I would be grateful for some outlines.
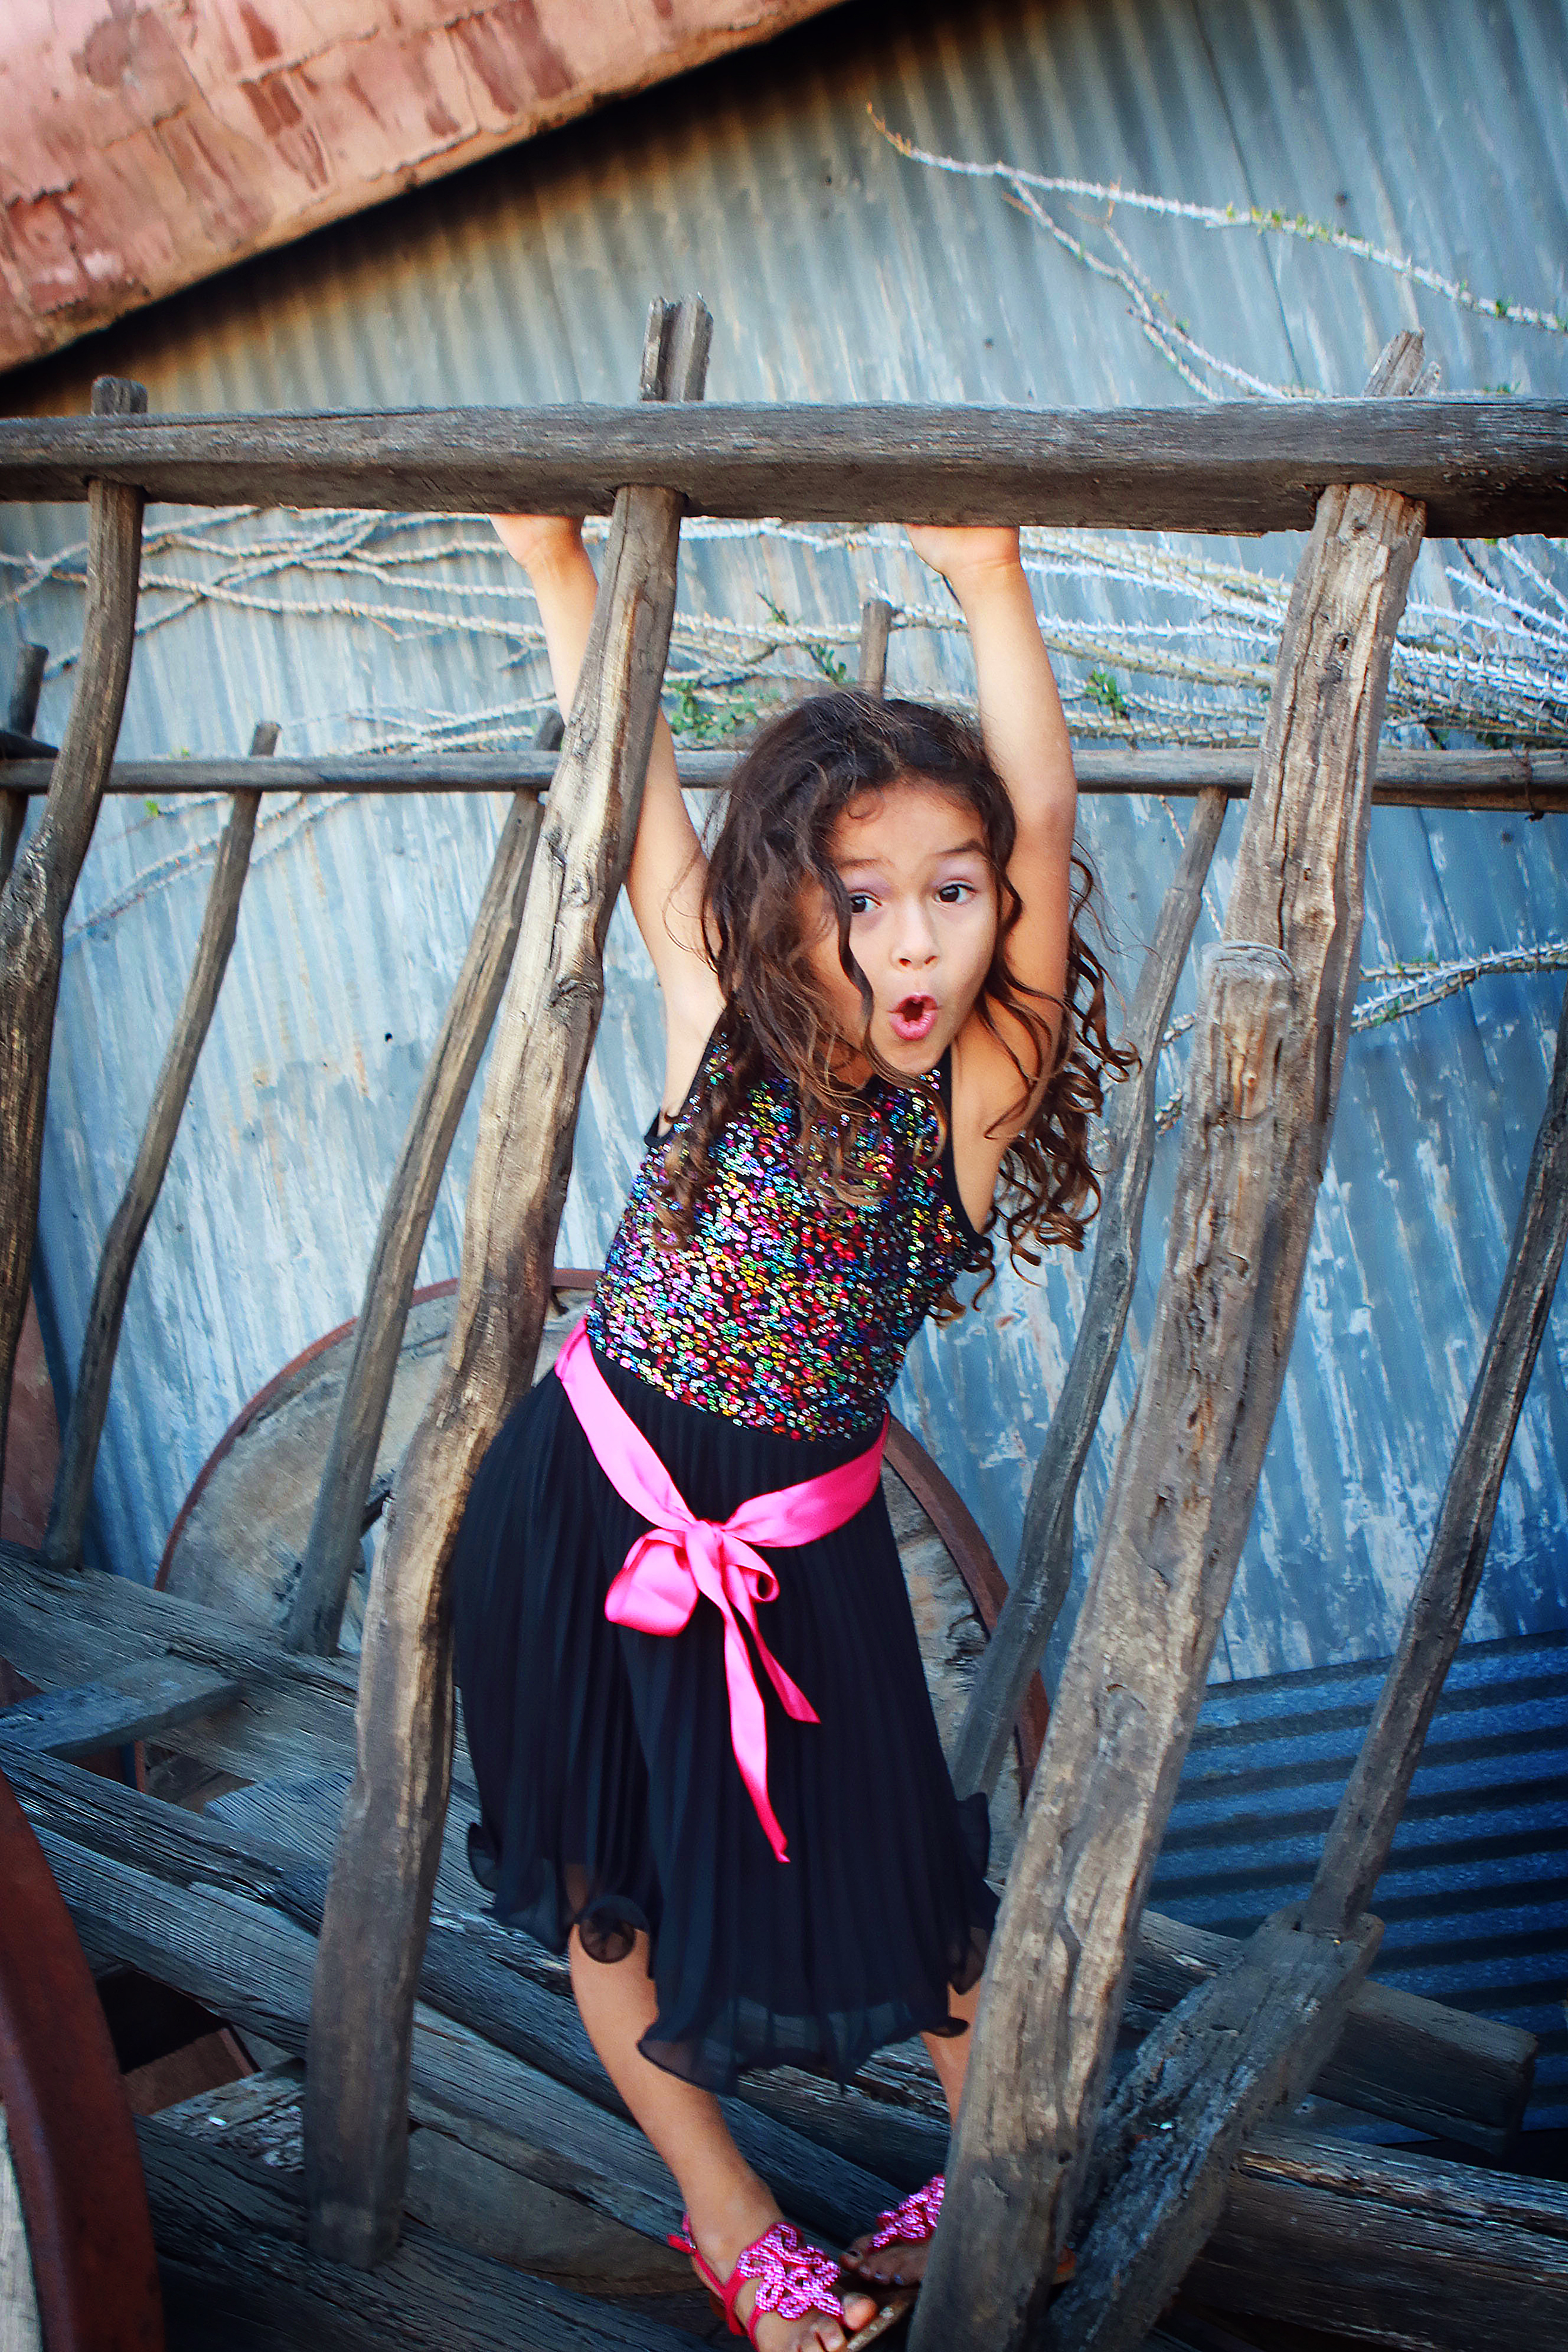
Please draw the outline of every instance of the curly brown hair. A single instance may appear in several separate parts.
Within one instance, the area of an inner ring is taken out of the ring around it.
[[[895,1085],[910,1080],[881,1064],[868,1038],[873,994],[850,950],[850,900],[828,853],[836,819],[855,798],[907,781],[941,790],[977,815],[1000,908],[996,942],[975,1010],[1017,1068],[1021,1113],[1048,1063],[1050,1075],[1036,1110],[1008,1147],[974,1264],[994,1279],[993,1226],[1001,1222],[1013,1262],[1037,1265],[1042,1247],[1057,1242],[1079,1249],[1100,1193],[1088,1149],[1089,1121],[1102,1109],[1104,1071],[1123,1076],[1135,1059],[1110,1042],[1104,970],[1079,928],[1095,886],[1090,867],[1077,856],[1063,1014],[1053,1044],[1049,998],[1014,977],[1005,950],[1023,908],[1006,876],[1016,834],[1013,804],[974,724],[929,706],[843,690],[807,698],[763,727],[733,772],[723,823],[710,854],[702,903],[710,959],[724,1001],[716,1077],[689,1122],[672,1136],[664,1164],[663,1223],[673,1245],[692,1238],[696,1206],[714,1178],[713,1145],[768,1066],[795,1081],[802,1120],[801,1162],[829,1198],[865,1200],[858,1135],[868,1116],[862,1095],[836,1074],[847,1051],[864,1056]],[[839,963],[858,990],[868,1026],[860,1037],[844,1036],[812,973],[805,881],[818,884],[837,919]],[[1021,1030],[1032,1067],[1012,1042]],[[937,1311],[958,1312],[949,1294]]]

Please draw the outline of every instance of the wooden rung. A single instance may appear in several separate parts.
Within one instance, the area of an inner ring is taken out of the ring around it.
[[[1243,401],[1105,412],[879,404],[614,407],[584,404],[524,411],[493,408],[153,418],[112,428],[72,417],[27,417],[0,421],[0,499],[73,499],[91,478],[139,485],[149,499],[180,504],[321,506],[415,511],[607,513],[628,482],[679,496],[690,514],[806,520],[974,523],[1231,533],[1309,530],[1324,484],[1373,483],[1428,506],[1434,536],[1479,536],[1568,530],[1568,403],[1559,399],[1424,398],[1414,414],[1373,394],[1354,400]]]
[[[1568,810],[1568,752],[1533,750],[1480,751],[1385,747],[1380,752],[1371,794],[1375,804],[1546,814]],[[268,772],[268,789],[279,793],[455,794],[544,792],[552,781],[556,761],[550,753],[525,747],[505,753],[370,753],[275,760]],[[1167,747],[1140,751],[1118,744],[1094,742],[1075,746],[1074,760],[1080,797],[1157,794],[1181,799],[1215,788],[1235,801],[1250,796],[1257,749]],[[245,761],[195,758],[115,761],[105,792],[159,801],[226,793],[247,787]],[[736,761],[733,752],[677,747],[678,772],[683,786],[693,791],[724,790]],[[0,783],[14,793],[36,795],[47,790],[51,763],[26,759],[0,763]]]

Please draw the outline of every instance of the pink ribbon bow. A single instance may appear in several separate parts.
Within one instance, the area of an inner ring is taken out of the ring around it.
[[[879,1484],[887,1421],[870,1448],[844,1465],[806,1481],[750,1499],[721,1524],[695,1517],[654,1449],[617,1402],[595,1361],[584,1324],[578,1323],[553,1367],[602,1470],[621,1497],[650,1524],[650,1531],[633,1544],[605,1598],[606,1619],[651,1634],[671,1636],[684,1630],[700,1595],[713,1603],[724,1620],[724,1654],[732,1749],[774,1856],[786,1862],[785,1839],[769,1801],[764,1706],[740,1626],[744,1622],[764,1670],[787,1713],[796,1721],[817,1722],[816,1712],[768,1649],[757,1624],[754,1603],[777,1598],[778,1579],[752,1546],[795,1547],[844,1526],[868,1501]]]

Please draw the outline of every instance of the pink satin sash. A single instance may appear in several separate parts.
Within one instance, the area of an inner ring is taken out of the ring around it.
[[[605,1598],[608,1620],[658,1636],[677,1634],[688,1624],[700,1594],[713,1602],[724,1621],[724,1654],[732,1747],[742,1775],[776,1858],[786,1862],[785,1839],[768,1800],[765,1712],[739,1623],[745,1622],[763,1668],[788,1714],[797,1721],[816,1722],[816,1712],[770,1652],[756,1623],[755,1602],[776,1599],[779,1581],[752,1544],[793,1548],[844,1526],[867,1502],[878,1486],[888,1421],[866,1452],[819,1476],[750,1499],[721,1524],[695,1518],[651,1444],[618,1403],[595,1361],[584,1327],[578,1323],[553,1366],[601,1468],[616,1490],[651,1527],[633,1544]]]

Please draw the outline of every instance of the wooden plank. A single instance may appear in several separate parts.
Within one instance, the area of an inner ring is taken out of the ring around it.
[[[47,659],[47,648],[24,641],[18,646],[7,717],[7,739],[17,741],[31,738]],[[0,793],[0,891],[10,877],[26,812],[26,793],[7,780],[7,788]],[[47,770],[39,789],[47,790]]]
[[[132,1171],[106,1234],[89,1307],[43,1548],[45,1559],[55,1568],[78,1568],[122,1318],[141,1244],[161,1190],[191,1086],[232,949],[260,803],[259,790],[247,789],[234,793],[231,813],[219,843],[188,984],[158,1074]],[[254,730],[251,759],[271,755],[280,731],[276,722],[263,721]]]
[[[1136,2352],[1221,2216],[1231,2167],[1251,2130],[1275,2110],[1298,2105],[1336,2041],[1350,2001],[1382,1941],[1381,1923],[1364,1918],[1350,1937],[1304,1931],[1299,1906],[1268,1919],[1210,1982],[1190,1997],[1147,2038],[1101,2118],[1084,2186],[1082,2207],[1092,2214],[1087,2232],[1079,2234],[1074,2278],[1051,2305],[1050,2341],[1058,2352]]]
[[[105,1680],[18,1701],[0,1714],[0,1756],[8,1760],[16,1752],[43,1752],[63,1759],[80,1758],[158,1735],[173,1726],[227,1706],[239,1696],[239,1683],[179,1660],[166,1658],[131,1664]]]
[[[310,1768],[330,1769],[353,1759],[357,1662],[289,1656],[266,1633],[211,1609],[100,1571],[50,1571],[21,1547],[0,1544],[0,1654],[44,1690],[104,1679],[136,1658],[176,1656],[243,1683],[243,1691],[220,1716],[199,1717],[171,1728],[168,1743],[220,1769],[253,1779]]]
[[[1395,747],[1381,751],[1372,795],[1375,804],[1486,809],[1542,814],[1568,809],[1568,752],[1535,750],[1412,750]],[[267,789],[278,793],[511,793],[548,790],[554,759],[527,747],[508,753],[365,754],[273,761]],[[1074,748],[1079,794],[1088,797],[1157,793],[1185,799],[1216,788],[1237,801],[1249,796],[1257,750],[1170,746],[1142,751],[1093,741]],[[114,762],[105,791],[162,801],[187,794],[208,796],[244,788],[245,762],[235,759],[157,759]],[[676,761],[682,785],[696,792],[725,789],[735,762],[733,752],[679,748]],[[47,791],[51,765],[43,760],[21,760],[0,770],[8,789],[31,795]]]
[[[221,1769],[260,1780],[350,1768],[353,1754],[354,1663],[289,1657],[266,1638],[216,1612],[94,1571],[67,1577],[42,1570],[35,1555],[0,1544],[0,1653],[43,1688],[103,1678],[132,1658],[184,1657],[244,1683],[242,1696],[221,1715],[172,1728],[167,1744]],[[1534,2042],[1519,2030],[1377,1985],[1357,1992],[1341,2044],[1315,2086],[1321,2095],[1500,2157],[1516,2131],[1529,2094]],[[1208,1977],[1234,1948],[1232,1940],[1146,1912],[1134,1957],[1131,1999],[1141,2023],[1151,2022]],[[898,2055],[881,2053],[864,2072],[878,2104],[921,2107],[931,2130],[946,2130],[934,2086],[921,2072],[919,2098]],[[842,2151],[900,2181],[921,2157],[853,2137],[854,2116],[846,2114]],[[757,2104],[773,2102],[780,2076],[763,2087]],[[466,1889],[468,1873],[458,1854],[457,1882]]]
[[[418,2221],[409,2222],[403,2245],[387,2263],[368,2275],[312,2254],[306,2246],[302,2200],[288,2176],[224,2148],[195,2142],[177,2126],[155,2116],[137,2125],[173,2339],[181,2347],[295,2345],[321,2352],[449,2352],[456,2343],[472,2352],[689,2352],[691,2338],[638,2312],[624,2312],[476,2254]]]
[[[365,1616],[358,1712],[358,1769],[343,1819],[322,1928],[308,2076],[306,2149],[312,2245],[360,2264],[383,2259],[395,2238],[405,2172],[408,2035],[447,1797],[454,1704],[444,1578],[469,1484],[485,1448],[531,1374],[548,1304],[554,1243],[569,1173],[578,1100],[602,1001],[602,942],[633,846],[673,614],[680,512],[678,494],[637,488],[618,497],[595,614],[490,1060],[467,1208],[458,1307],[444,1375],[399,1470],[388,1537]],[[701,395],[711,321],[700,302],[652,310],[641,387],[650,404],[683,405]]]
[[[510,971],[540,828],[539,803],[519,793],[507,814],[465,953],[422,1083],[384,1202],[354,1334],[353,1349],[302,1559],[282,1626],[285,1647],[331,1655],[337,1649],[348,1587],[358,1566],[366,1504],[427,1228],[455,1134]],[[540,732],[560,740],[560,719],[552,714]]]
[[[1120,1351],[1139,1266],[1143,1209],[1154,1153],[1160,1047],[1202,903],[1203,891],[1225,817],[1226,795],[1212,786],[1200,796],[1142,970],[1122,1040],[1139,1055],[1136,1073],[1112,1089],[1104,1122],[1104,1167],[1093,1264],[1071,1360],[1032,1479],[1017,1560],[1007,1598],[981,1661],[951,1763],[959,1793],[995,1790],[1011,1726],[1042,1656],[1071,1581],[1076,1494]]]
[[[26,1308],[37,1211],[45,1107],[66,915],[89,840],[116,740],[130,667],[139,583],[142,499],[140,491],[94,479],[89,489],[87,601],[75,691],[42,818],[0,892],[0,1477],[4,1470],[5,1432],[16,1350]],[[102,377],[92,387],[93,417],[101,424],[146,407],[142,386]]]
[[[321,1920],[330,1843],[310,1814],[295,1810],[275,1816],[280,1834],[268,1837],[214,1814],[195,1816],[99,1779],[37,1758],[7,1759],[18,1792],[39,1834],[73,1851],[77,1873],[90,1875],[89,1855],[133,1874],[135,1898],[148,1916],[157,1916],[149,1886],[220,1894],[276,1910],[280,1921],[314,1935]],[[436,1918],[429,1932],[420,1982],[421,2015],[444,2017],[499,2051],[507,2052],[600,2110],[625,2121],[625,2111],[582,2028],[561,1969],[540,1972],[529,1963],[547,1957],[476,1908]],[[876,2103],[814,2084],[815,2100],[727,2099],[725,2116],[744,2155],[771,2182],[794,2218],[846,2240],[899,2189],[930,2177],[931,2133],[904,2127],[905,2163],[900,2176],[879,2169],[875,2142],[859,2153],[840,2110],[858,2110],[862,2134],[875,2130]],[[203,1991],[182,1979],[183,1988],[231,2018],[243,1991],[226,1973]],[[255,1938],[265,1934],[264,1916],[250,1919],[242,1967],[253,1964]],[[293,2047],[264,2021],[241,2015],[237,2021]],[[893,2115],[883,2136],[899,2144],[898,2116]],[[100,1912],[94,1912],[95,1933],[111,1933]]]
[[[1542,2352],[1568,2341],[1568,2188],[1556,2182],[1489,2174],[1473,2167],[1275,2129],[1261,2131],[1237,2159],[1220,2226],[1188,2275],[1186,2294],[1194,2304],[1423,2352],[1469,2352],[1492,2343]]]
[[[1222,946],[1214,951],[1187,1078],[1182,1146],[1163,1276],[1134,1407],[1119,1446],[1095,1560],[990,1950],[943,2209],[913,2325],[910,2352],[1012,2352],[1037,2328],[1083,2174],[1121,2019],[1137,1922],[1202,1697],[1207,1665],[1245,1538],[1289,1349],[1357,985],[1370,782],[1393,642],[1422,534],[1421,509],[1381,489],[1327,490],[1293,589]],[[1373,390],[1413,384],[1420,368],[1420,338],[1402,335],[1380,362]]]
[[[1435,537],[1568,530],[1568,401],[1505,398],[1425,399],[1416,404],[1373,394],[1357,400],[1246,401],[1106,412],[877,404],[716,405],[695,414],[602,405],[150,418],[136,424],[31,417],[0,422],[0,499],[77,499],[92,476],[141,488],[149,500],[431,511],[608,513],[626,483],[679,495],[691,514],[807,520],[1016,524],[1228,533],[1310,529],[1324,485],[1370,484],[1426,505]]]
[[[1332,1930],[1365,1906],[1386,1863],[1443,1681],[1458,1649],[1486,1559],[1498,1496],[1568,1242],[1568,999],[1565,992],[1545,1113],[1538,1130],[1504,1279],[1424,1569],[1406,1611],[1400,1643],[1326,1842],[1308,1906],[1312,1924]]]
[[[437,2000],[417,2003],[409,2077],[419,2097],[510,2136],[513,2161],[531,2178],[660,2242],[679,2217],[679,2192],[651,2147],[624,2115],[566,2001],[540,1992],[496,1964],[471,1963],[463,2000],[454,2001],[455,1958],[442,1980],[440,1961],[431,1985]],[[39,1840],[90,1957],[126,1962],[198,2000],[239,2028],[299,2055],[309,2029],[314,1942],[310,1930],[274,1906],[286,1884],[267,1854],[237,1851],[234,1839],[187,1840],[170,1880],[109,1853],[100,1815],[95,1851],[48,1824],[48,1806],[29,1796]],[[740,2102],[726,2102],[726,2116],[750,2161],[765,2172],[792,2217],[843,2244],[892,2194],[892,2186]],[[173,1824],[157,1832],[166,1849],[181,1838]],[[122,1791],[141,1815],[157,1803]],[[516,2054],[522,2047],[547,2062],[540,2066]]]

